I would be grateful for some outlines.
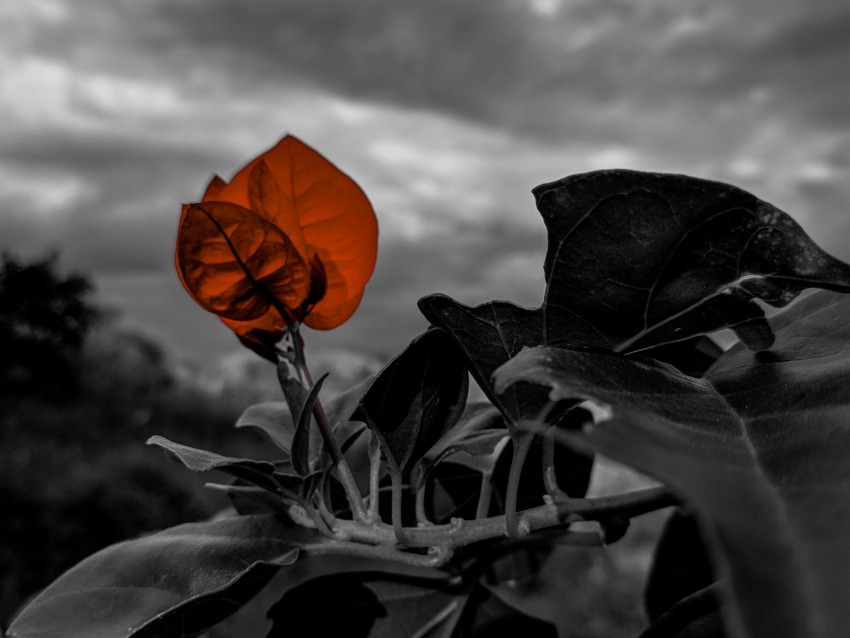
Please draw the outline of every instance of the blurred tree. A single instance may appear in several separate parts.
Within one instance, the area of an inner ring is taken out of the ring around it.
[[[73,390],[76,382],[72,364],[74,355],[81,347],[88,331],[99,315],[98,310],[87,299],[93,287],[87,278],[75,274],[64,276],[58,272],[56,254],[26,264],[4,253],[0,267],[0,391],[13,392],[40,390]]]

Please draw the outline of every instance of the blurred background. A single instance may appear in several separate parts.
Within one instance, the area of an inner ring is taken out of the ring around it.
[[[260,443],[228,429],[236,415],[250,402],[276,397],[272,367],[242,348],[218,319],[197,307],[180,286],[171,261],[181,202],[198,201],[213,173],[226,178],[289,132],[315,148],[360,183],[375,207],[381,230],[377,268],[356,316],[336,331],[304,335],[315,374],[329,369],[338,389],[378,368],[426,326],[414,304],[421,295],[442,291],[470,305],[498,298],[535,306],[542,300],[545,233],[529,192],[533,186],[574,173],[615,167],[683,173],[735,183],[788,212],[831,254],[850,260],[850,74],[850,6],[838,0],[359,0],[204,0],[0,0],[0,252],[4,253],[0,306],[2,403],[0,441],[0,623],[29,594],[84,555],[120,538],[213,513],[222,503],[141,443],[154,432],[231,454],[252,452]],[[615,568],[639,574],[642,565],[625,564]]]

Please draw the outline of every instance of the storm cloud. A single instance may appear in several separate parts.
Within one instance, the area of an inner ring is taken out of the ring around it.
[[[845,78],[850,45],[850,11],[839,1],[648,0],[638,3],[617,0],[327,1],[196,0],[166,1],[29,0],[0,10],[0,249],[28,256],[58,249],[66,267],[92,273],[103,301],[121,312],[124,322],[153,334],[181,357],[225,353],[237,345],[219,321],[192,305],[174,276],[171,257],[180,202],[197,200],[214,172],[226,178],[289,131],[316,148],[359,182],[375,206],[381,229],[378,266],[358,314],[341,329],[312,337],[314,349],[344,348],[389,356],[425,326],[414,305],[419,296],[439,290],[470,304],[501,297],[531,306],[541,301],[545,233],[529,192],[537,184],[593,169],[619,167],[687,173],[736,183],[791,213],[817,241],[839,257],[850,259],[850,221],[844,212],[850,199],[850,86]]]

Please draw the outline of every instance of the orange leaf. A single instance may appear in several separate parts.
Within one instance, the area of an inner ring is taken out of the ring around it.
[[[270,221],[288,236],[304,260],[308,261],[309,255],[306,243],[292,201],[281,189],[264,160],[260,157],[254,164],[249,176],[248,191],[249,200],[251,209]]]
[[[326,330],[335,327],[349,318],[358,305],[365,286],[373,271],[377,253],[377,222],[370,203],[358,185],[317,152],[294,137],[289,136],[239,171],[229,185],[214,177],[203,201],[225,201],[250,209],[286,233],[305,262],[311,262],[317,254],[325,270],[325,292],[306,317],[296,317],[312,327]]]
[[[287,312],[287,321],[293,321],[293,310],[299,308],[310,293],[310,270],[288,236],[279,228],[251,210],[231,203],[212,202],[185,206],[179,227],[175,259],[178,272],[185,288],[202,308],[231,320],[246,321],[258,319],[274,307]]]
[[[324,311],[314,311],[307,316],[304,323],[313,329],[328,330],[338,326],[345,322],[350,317],[360,304],[363,294],[362,289],[356,296],[349,300]]]

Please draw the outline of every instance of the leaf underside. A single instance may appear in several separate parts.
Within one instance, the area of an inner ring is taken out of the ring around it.
[[[299,549],[322,541],[313,531],[288,526],[275,517],[266,515],[228,518],[206,523],[191,523],[106,548],[86,559],[64,574],[32,601],[13,622],[8,631],[9,638],[30,638],[52,636],[67,638],[116,638],[131,637],[182,638],[202,630],[225,617],[256,594],[280,568],[295,562]]]
[[[689,377],[668,366],[616,356],[542,347],[524,352],[496,373],[500,386],[519,379],[550,386],[552,399],[587,398],[611,413],[583,434],[569,433],[569,439],[662,480],[694,506],[718,575],[726,588],[727,625],[732,635],[756,637],[839,638],[850,624],[850,544],[850,429],[850,298],[824,291],[808,297],[772,320],[777,339],[772,351],[756,354],[739,345],[724,354],[702,380]]]

